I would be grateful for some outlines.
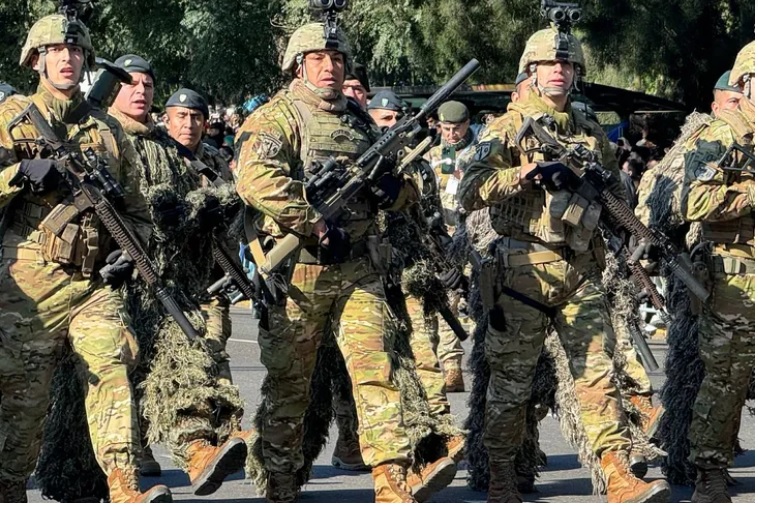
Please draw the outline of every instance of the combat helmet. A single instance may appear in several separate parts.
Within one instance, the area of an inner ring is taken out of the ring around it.
[[[71,21],[63,14],[53,14],[44,17],[34,23],[28,34],[26,41],[21,51],[20,66],[32,67],[32,57],[36,52],[40,54],[40,73],[45,71],[44,50],[45,46],[57,44],[70,44],[79,46],[84,50],[85,62],[90,68],[95,66],[95,55],[88,28],[80,21]]]
[[[519,73],[526,72],[529,70],[529,65],[540,61],[556,61],[554,60],[567,61],[573,63],[580,68],[577,72],[579,75],[585,67],[585,60],[581,44],[577,38],[571,33],[559,33],[558,28],[552,27],[535,32],[527,41],[525,48],[519,63]],[[559,48],[560,37],[564,37],[567,42],[567,48]]]
[[[755,41],[751,41],[739,51],[729,77],[729,85],[734,86],[740,85],[745,79],[745,75],[755,74]]]
[[[334,50],[342,53],[345,57],[347,70],[351,68],[351,50],[343,31],[338,27],[334,32],[334,36],[329,38],[326,35],[325,24],[322,22],[315,22],[306,24],[300,27],[294,32],[290,38],[286,49],[281,67],[285,73],[291,73],[295,66],[298,62],[298,58],[309,52],[328,50]]]

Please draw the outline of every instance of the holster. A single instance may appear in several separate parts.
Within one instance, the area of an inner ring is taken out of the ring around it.
[[[489,255],[482,259],[479,277],[479,283],[483,306],[486,311],[490,311],[495,308],[498,299],[500,295],[500,288],[499,278],[500,266],[499,255]]]
[[[690,257],[693,265],[692,276],[710,293],[713,286],[713,275],[714,269],[712,251],[713,244],[710,242],[701,242],[693,248]],[[704,310],[704,305],[702,301],[689,290],[690,308],[693,315],[697,316],[702,314]]]

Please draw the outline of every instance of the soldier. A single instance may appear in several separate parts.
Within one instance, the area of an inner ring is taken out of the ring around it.
[[[684,160],[685,175],[682,207],[685,221],[700,223],[707,253],[701,262],[709,268],[712,294],[700,310],[698,320],[699,354],[705,366],[705,375],[694,405],[689,437],[691,447],[690,460],[696,466],[697,474],[692,502],[731,502],[725,479],[725,471],[733,460],[735,425],[739,423],[741,410],[753,370],[755,359],[755,283],[754,272],[755,252],[754,239],[755,187],[754,174],[740,170],[748,155],[735,149],[719,166],[720,161],[730,148],[740,147],[754,157],[755,91],[755,41],[744,47],[737,56],[728,84],[741,88],[743,95],[737,110],[722,111],[719,118],[708,125],[695,142],[690,142]]]
[[[527,98],[508,105],[508,112],[487,127],[465,170],[458,195],[463,208],[468,211],[489,207],[492,226],[500,236],[494,260],[501,264],[501,275],[490,283],[482,282],[482,293],[500,293],[490,311],[486,339],[486,355],[491,371],[485,418],[484,442],[489,454],[490,478],[488,502],[521,501],[516,486],[514,459],[524,434],[525,413],[539,354],[549,327],[554,326],[567,353],[581,409],[580,416],[595,454],[599,457],[606,478],[608,502],[654,502],[668,499],[669,485],[663,480],[645,484],[630,472],[628,460],[631,442],[618,391],[610,379],[613,366],[610,356],[614,339],[607,302],[602,290],[601,273],[605,251],[604,242],[592,220],[582,221],[576,228],[563,223],[560,217],[567,207],[571,194],[556,183],[570,169],[562,165],[552,165],[556,176],[544,179],[544,190],[526,178],[537,166],[546,171],[551,165],[538,154],[522,155],[514,139],[526,116],[551,124],[550,132],[563,146],[576,143],[596,152],[605,167],[614,173],[611,190],[623,200],[613,148],[600,127],[570,107],[569,94],[584,66],[583,50],[575,37],[550,28],[536,32],[529,39],[519,64],[519,72],[528,72],[530,87]],[[525,140],[533,145],[536,139]]]
[[[73,149],[91,148],[107,160],[109,168],[126,190],[125,217],[136,225],[149,226],[132,171],[134,154],[118,124],[85,102],[79,86],[84,67],[94,65],[94,53],[88,30],[82,23],[59,14],[43,17],[32,26],[21,54],[20,64],[39,72],[39,89],[30,97],[12,96],[0,105],[0,204],[4,209],[2,224],[2,271],[0,277],[0,333],[3,343],[0,349],[0,385],[3,394],[0,409],[0,498],[5,502],[26,501],[26,481],[35,466],[40,446],[41,431],[49,401],[50,381],[63,340],[67,339],[80,362],[92,449],[100,467],[107,477],[111,502],[138,502],[171,501],[171,493],[161,484],[143,493],[139,489],[136,460],[140,452],[137,416],[127,369],[136,363],[139,348],[123,315],[123,299],[107,284],[118,285],[131,269],[118,273],[108,269],[97,272],[108,252],[105,232],[91,210],[64,218],[71,205],[55,159],[45,158],[33,141],[39,135],[28,121],[13,122],[29,103],[34,103]]]
[[[216,148],[202,142],[204,126],[209,117],[209,110],[207,100],[192,89],[182,88],[169,97],[165,105],[166,115],[166,127],[170,136],[190,151],[193,156],[209,167],[226,181],[232,181],[233,177],[228,165]]]
[[[383,90],[375,94],[375,95],[368,104],[367,109],[369,114],[379,128],[389,128],[395,124],[403,115],[404,105],[402,101],[393,91]]]
[[[149,114],[153,102],[154,74],[151,64],[140,56],[128,54],[117,59],[115,63],[129,72],[132,78],[132,84],[122,86],[109,112],[120,123],[139,154],[150,169],[143,172],[144,183],[153,186],[170,183],[176,192],[186,193],[208,184],[207,176],[196,172],[182,156],[186,152],[181,147],[189,148],[195,144],[176,126],[180,123],[194,125],[192,114],[207,112],[207,104],[200,95],[190,90],[181,90],[169,99],[167,106],[175,134],[187,144],[181,145],[155,126]],[[181,461],[196,495],[207,495],[216,491],[226,477],[242,469],[246,456],[246,445],[239,432],[239,421],[229,420],[233,413],[220,409],[218,414],[201,406],[192,409],[183,409],[176,427],[170,433],[169,450]],[[230,385],[232,381],[226,345],[231,333],[231,321],[228,302],[198,300],[208,329],[204,337],[214,355],[217,377],[212,379]],[[160,474],[160,469],[147,445],[141,464],[142,475]],[[193,151],[212,160],[216,150],[202,145]],[[207,268],[197,273],[213,280],[223,274],[212,275]],[[223,428],[229,425],[236,434],[221,436]],[[153,240],[150,249],[155,250],[164,247],[160,242]],[[208,254],[198,249],[193,252],[196,259]],[[194,294],[193,286],[185,286],[185,292]],[[224,180],[231,183],[231,177],[226,170]],[[234,413],[239,420],[242,413]],[[217,174],[210,177],[223,177]]]
[[[456,101],[448,101],[440,106],[438,112],[441,143],[428,151],[424,156],[437,176],[438,194],[441,201],[444,222],[450,235],[454,233],[461,216],[461,210],[456,198],[456,194],[461,174],[459,166],[461,153],[475,142],[475,136],[470,128],[469,112],[465,105]],[[439,344],[435,343],[435,351],[444,371],[447,392],[463,392],[465,388],[463,376],[462,363],[464,352],[460,340],[447,326],[441,326],[439,334]],[[453,311],[457,316],[461,293],[451,292],[451,304]]]
[[[514,84],[515,88],[511,95],[511,102],[517,102],[524,99],[528,96],[529,84],[529,75],[525,72],[520,72],[517,77]]]
[[[369,82],[366,67],[358,63],[354,63],[352,71],[347,73],[342,89],[343,93],[346,97],[353,98],[364,110],[367,106],[368,100],[368,94],[370,91]]]
[[[384,290],[376,266],[369,260],[368,237],[376,234],[377,208],[398,209],[418,198],[418,190],[407,176],[393,176],[389,165],[377,184],[349,203],[349,211],[340,221],[328,222],[305,200],[303,179],[316,163],[335,155],[348,163],[369,147],[378,134],[370,119],[341,94],[345,71],[351,65],[350,49],[340,29],[336,29],[328,39],[323,23],[311,23],[298,28],[291,37],[281,67],[292,79],[290,85],[248,118],[237,136],[240,146],[237,190],[244,201],[262,214],[259,237],[251,237],[254,257],[288,232],[296,234],[303,242],[291,272],[288,296],[268,305],[260,320],[259,337],[262,363],[267,367],[267,415],[261,421],[262,453],[268,475],[266,497],[274,501],[294,501],[298,493],[297,473],[303,465],[302,440],[303,415],[308,404],[310,381],[324,331],[334,331],[351,379],[358,415],[360,444],[364,463],[371,466],[377,502],[415,502],[406,478],[411,459],[411,444],[403,424],[400,394],[390,375],[392,368],[386,329],[389,319]],[[428,488],[436,489],[449,483],[455,471],[455,463],[443,457],[420,471]]]
[[[719,79],[716,83],[713,90],[713,101],[711,105],[712,115],[717,119],[723,110],[736,110],[739,106],[742,95],[740,88],[733,86],[729,84],[730,71],[726,71]]]

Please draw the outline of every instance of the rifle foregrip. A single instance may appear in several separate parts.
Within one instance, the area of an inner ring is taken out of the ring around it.
[[[250,281],[239,266],[235,263],[233,259],[229,257],[225,251],[214,241],[213,246],[213,255],[215,260],[226,274],[231,278],[237,287],[249,300],[255,300],[255,291]]]
[[[167,292],[165,288],[162,287],[155,290],[155,294],[166,310],[177,323],[185,335],[193,342],[199,339],[200,335],[182,311],[174,298]]]
[[[636,323],[629,320],[627,324],[636,350],[646,371],[653,372],[659,369],[659,365],[656,360],[644,337],[639,330]]]
[[[691,264],[685,254],[683,253],[671,259],[665,260],[665,265],[671,270],[672,274],[685,284],[685,285],[700,301],[704,302],[710,297],[710,292],[703,287],[701,283],[692,275]]]

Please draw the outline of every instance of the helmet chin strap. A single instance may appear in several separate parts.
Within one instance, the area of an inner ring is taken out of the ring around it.
[[[577,89],[577,76],[575,72],[571,85],[568,90],[566,90],[560,87],[547,87],[543,86],[538,82],[537,75],[537,64],[532,62],[529,66],[529,71],[531,75],[531,87],[536,90],[539,95],[542,96],[554,97],[563,95],[568,96],[572,89]]]
[[[302,69],[302,79],[306,87],[322,100],[329,101],[339,98],[340,92],[331,88],[321,88],[310,82],[304,62],[304,56],[302,53],[297,55],[296,60],[297,65]]]

